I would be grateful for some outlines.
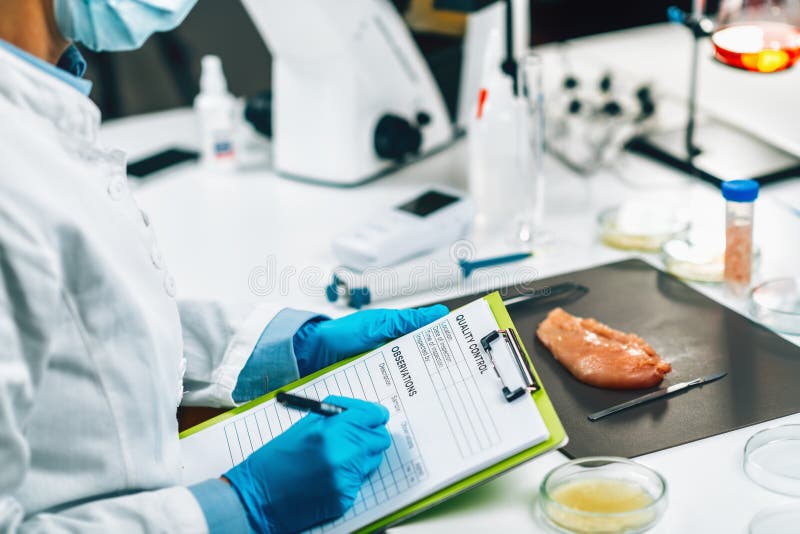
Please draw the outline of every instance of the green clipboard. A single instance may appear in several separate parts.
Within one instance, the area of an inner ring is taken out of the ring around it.
[[[442,502],[490,480],[509,470],[546,452],[561,447],[566,444],[568,438],[524,345],[520,342],[521,348],[538,385],[539,389],[531,394],[550,435],[548,440],[513,455],[491,466],[437,491],[370,524],[357,531],[358,533],[379,531],[428,509]],[[328,373],[337,368],[363,356],[359,355],[339,362],[287,385],[277,390],[184,431],[178,437],[184,438],[261,404],[275,397],[279,391],[293,389]],[[514,328],[513,323],[504,305],[499,293],[495,292],[485,297],[500,329]]]

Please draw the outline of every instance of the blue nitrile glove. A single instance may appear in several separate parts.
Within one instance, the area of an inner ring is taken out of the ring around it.
[[[356,496],[367,477],[378,468],[391,442],[390,436],[385,426],[389,418],[389,411],[381,405],[359,400],[329,395],[324,401],[348,408],[344,413],[328,417],[315,414],[308,414],[282,434],[255,451],[242,463],[233,468],[224,475],[229,481],[244,505],[251,526],[255,532],[273,534],[302,531],[314,525],[334,519],[344,514],[353,504]]]
[[[345,317],[334,320],[319,319],[310,321],[302,326],[293,337],[293,344],[299,371],[302,377],[347,357],[355,356],[422,327],[446,315],[448,311],[446,306],[439,304],[425,308],[396,310],[380,309],[359,311]]]

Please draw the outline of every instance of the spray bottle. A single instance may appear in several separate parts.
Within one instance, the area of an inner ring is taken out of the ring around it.
[[[236,149],[234,139],[236,127],[236,116],[237,104],[236,100],[228,90],[227,83],[219,56],[207,55],[202,58],[201,90],[194,102],[194,108],[198,121],[200,131],[201,153],[201,160],[204,165],[218,169],[231,169],[235,167],[236,161]]]
[[[503,54],[499,31],[493,30],[489,35],[485,50],[481,88],[477,97],[476,111],[468,126],[469,165],[468,172],[470,193],[476,206],[476,231],[492,231],[505,222],[504,202],[510,197],[506,186],[515,182],[514,178],[518,172],[517,150],[518,146],[517,133],[520,111],[513,94],[512,80],[501,68]]]

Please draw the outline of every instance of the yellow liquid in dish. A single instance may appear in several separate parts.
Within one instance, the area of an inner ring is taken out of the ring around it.
[[[648,506],[654,502],[652,496],[639,485],[624,481],[607,479],[590,479],[565,484],[555,489],[551,494],[551,498],[562,505],[577,510],[595,513],[617,513],[634,511]]]
[[[545,505],[545,513],[553,523],[569,531],[579,533],[603,533],[642,532],[652,525],[657,516],[656,510],[648,508],[655,500],[643,487],[631,482],[618,480],[598,478],[568,482],[550,491],[552,502]]]

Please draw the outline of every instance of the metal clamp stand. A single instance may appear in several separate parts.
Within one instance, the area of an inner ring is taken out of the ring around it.
[[[800,175],[800,158],[761,139],[749,132],[718,119],[708,118],[698,125],[697,118],[697,100],[700,47],[701,40],[709,37],[713,31],[713,23],[705,16],[688,14],[675,7],[668,9],[668,17],[670,21],[682,24],[691,30],[694,38],[691,64],[687,122],[685,132],[658,132],[635,138],[627,144],[626,149],[641,154],[718,185],[723,181],[739,179],[756,179],[763,183]]]
[[[697,98],[700,45],[700,40],[710,36],[714,26],[707,17],[684,14],[678,9],[673,7],[668,11],[670,19],[676,18],[676,11],[680,21],[692,31],[694,37],[690,77],[688,108],[688,116],[686,134],[686,150],[690,163],[693,167],[694,158],[702,152],[694,143],[694,136],[697,111]]]

